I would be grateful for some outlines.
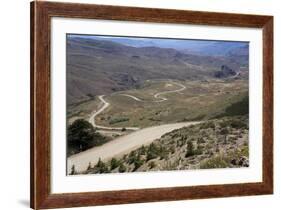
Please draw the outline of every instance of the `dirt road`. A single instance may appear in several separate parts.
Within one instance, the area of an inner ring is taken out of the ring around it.
[[[139,130],[124,136],[119,137],[103,145],[99,146],[69,157],[67,162],[68,166],[68,173],[70,173],[71,167],[74,165],[77,172],[85,171],[90,163],[93,167],[100,158],[104,161],[110,160],[113,157],[119,156],[127,153],[142,146],[143,145],[147,145],[159,138],[163,135],[173,130],[199,123],[200,122],[184,122],[180,123],[176,123],[150,127]]]
[[[98,96],[99,99],[102,103],[102,107],[98,110],[92,114],[93,115],[89,118],[89,122],[95,127],[100,129],[109,130],[114,130],[116,131],[124,129],[123,127],[110,127],[98,125],[97,126],[95,118],[106,109],[110,106],[110,105],[111,104],[104,100],[105,95],[100,95],[102,96]],[[164,94],[180,92],[187,88],[183,85],[179,83],[174,82],[170,82],[178,86],[180,86],[180,88],[175,90],[165,91],[157,93],[154,96],[155,99],[159,99],[151,102],[162,102],[168,100],[168,99],[163,96]],[[141,102],[142,100],[134,96],[127,94],[119,94],[121,95],[132,98],[133,99]],[[139,130],[139,128],[137,127],[125,127],[126,130],[134,130],[132,131]]]
[[[101,101],[103,104],[101,108],[97,111],[93,113],[93,115],[89,118],[89,122],[95,127],[100,129],[111,130],[121,130],[125,128],[122,127],[109,127],[98,125],[97,125],[95,120],[96,116],[100,114],[102,112],[108,107],[111,106],[109,105],[111,104],[104,100],[104,98],[106,96],[103,95],[99,96],[98,96]],[[126,130],[139,130],[139,128],[137,127],[126,127]]]
[[[159,99],[161,99],[154,102],[162,102],[168,100],[166,97],[162,96],[162,95],[170,93],[173,93],[180,92],[186,89],[186,86],[182,85],[183,84],[173,82],[173,84],[177,85],[181,87],[180,89],[173,90],[160,92],[154,95],[154,98]]]
[[[167,85],[171,85],[173,84],[181,87],[179,89],[166,91],[156,93],[153,97],[158,100],[150,101],[146,101],[147,102],[162,102],[167,100],[169,99],[163,96],[164,95],[169,93],[173,93],[180,92],[186,89],[186,86],[183,85],[179,83],[173,82],[171,82],[171,84],[168,83]],[[132,95],[126,94],[119,94],[123,96],[129,97],[137,101],[143,101],[145,100],[143,100]]]

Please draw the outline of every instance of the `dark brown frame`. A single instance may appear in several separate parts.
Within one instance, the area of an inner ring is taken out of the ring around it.
[[[89,4],[60,3],[35,1],[31,3],[31,193],[30,197],[31,201],[31,207],[37,209],[99,205],[162,201],[189,199],[193,199],[249,195],[273,194],[273,16],[267,16],[206,12],[174,10],[126,7],[93,5]],[[95,19],[120,20],[165,23],[195,24],[204,25],[229,26],[256,28],[262,28],[263,32],[263,150],[263,181],[258,183],[234,184],[199,186],[143,189],[139,190],[129,190],[98,192],[89,192],[58,194],[51,194],[50,187],[50,84],[50,21],[52,17],[82,18]]]

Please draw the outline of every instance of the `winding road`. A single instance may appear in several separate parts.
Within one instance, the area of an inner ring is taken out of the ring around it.
[[[99,98],[103,104],[101,108],[98,111],[94,112],[94,114],[89,118],[89,122],[95,127],[99,129],[112,130],[121,130],[125,128],[122,127],[109,127],[105,126],[97,125],[95,119],[97,115],[98,115],[102,112],[108,107],[109,107],[110,103],[106,102],[104,99],[104,97],[106,96],[103,95],[99,96]],[[139,130],[139,128],[137,127],[126,127],[126,130]]]
[[[121,94],[119,95],[129,97],[137,101],[143,101],[143,100],[131,95],[127,94]]]
[[[111,105],[104,99],[105,95],[100,95],[102,96],[98,96],[99,99],[102,103],[103,104],[101,108],[97,111],[95,111],[89,119],[89,122],[95,127],[99,129],[120,131],[124,129],[124,127],[111,127],[99,125],[97,125],[96,121],[96,117]],[[180,86],[180,88],[175,90],[165,91],[154,94],[154,98],[160,100],[150,101],[153,102],[160,102],[167,101],[168,99],[161,95],[172,93],[180,92],[186,89],[186,86],[183,85],[179,83],[171,82],[172,83],[178,86]],[[133,99],[140,102],[143,101],[143,100],[131,95],[127,94],[120,94],[120,95],[132,98]],[[135,131],[141,129],[137,127],[125,127],[126,130],[130,130]]]
[[[124,136],[119,137],[105,144],[85,151],[69,157],[67,162],[68,166],[68,174],[69,174],[73,165],[74,165],[77,172],[81,172],[85,171],[90,163],[93,167],[100,158],[104,161],[110,160],[113,157],[117,157],[127,153],[140,147],[143,145],[148,145],[155,140],[159,138],[164,134],[183,127],[193,125],[201,122],[184,122],[178,123],[168,124],[150,127],[146,128],[136,131]]]
[[[120,156],[140,147],[140,146],[149,144],[153,141],[160,138],[164,134],[180,128],[200,123],[201,122],[182,122],[180,123],[175,123],[156,126],[141,129],[137,127],[126,127],[126,131],[127,130],[135,131],[128,134],[117,138],[105,144],[85,151],[69,157],[67,163],[68,167],[68,175],[73,165],[74,165],[77,172],[81,172],[85,171],[90,162],[92,166],[96,164],[100,157],[104,161],[110,160],[113,157]],[[89,120],[89,121],[93,126],[106,132],[117,132],[125,128],[117,127],[109,127],[105,126],[97,125],[95,118],[106,109],[111,105],[104,99],[105,95],[102,95],[98,97],[102,104],[101,108],[93,113]],[[175,90],[165,91],[154,94],[154,98],[158,99],[150,102],[160,102],[167,101],[167,98],[163,96],[164,94],[180,92],[186,89],[186,87],[180,83],[170,82],[175,84],[181,88]],[[119,94],[124,96],[129,97],[137,101],[142,102],[143,100],[131,95],[127,94]]]
[[[168,99],[162,96],[162,95],[170,93],[173,93],[180,92],[186,89],[186,86],[183,85],[179,83],[172,83],[175,84],[181,87],[180,89],[173,90],[160,92],[154,95],[154,98],[159,99],[161,100],[155,101],[156,102],[162,102],[168,100]]]
[[[173,93],[180,92],[186,89],[186,86],[183,85],[179,83],[171,82],[174,84],[180,86],[180,88],[175,90],[165,91],[154,94],[153,97],[159,100],[150,101],[146,101],[147,102],[161,102],[169,100],[163,96],[162,95],[170,93]],[[131,95],[127,94],[119,94],[123,96],[129,97],[137,101],[145,101],[143,100],[141,99],[136,97],[136,96]]]

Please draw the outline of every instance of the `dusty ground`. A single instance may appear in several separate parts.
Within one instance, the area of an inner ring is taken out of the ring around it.
[[[77,172],[85,171],[90,163],[94,166],[98,161],[100,157],[103,160],[108,160],[112,158],[129,152],[143,145],[146,145],[161,137],[164,134],[173,130],[192,125],[199,123],[197,122],[185,122],[181,123],[177,123],[151,127],[139,130],[132,133],[115,139],[101,146],[95,147],[86,151],[69,157],[67,162],[68,166],[68,172],[69,174],[73,165],[74,165]]]

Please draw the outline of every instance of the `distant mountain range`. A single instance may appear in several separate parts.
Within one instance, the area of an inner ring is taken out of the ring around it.
[[[234,72],[244,72],[244,77],[247,78],[248,72],[248,45],[245,43],[221,42],[215,42],[211,41],[207,42],[190,41],[188,45],[190,49],[180,49],[180,40],[141,39],[137,42],[135,39],[119,38],[98,38],[75,36],[69,36],[67,39],[67,103],[71,104],[79,102],[100,94],[108,94],[117,91],[133,88],[137,88],[142,85],[145,80],[152,79],[202,80],[210,78],[215,78],[219,71],[224,70],[223,74],[223,78],[229,77],[226,73],[230,72],[229,76],[233,76]],[[212,51],[216,52],[214,56],[207,53]]]
[[[170,48],[191,54],[207,55],[214,56],[226,56],[230,54],[234,50],[239,49],[245,49],[244,53],[248,53],[248,46],[249,46],[248,42],[226,41],[199,40],[175,39],[151,38],[137,38],[131,37],[129,38],[125,37],[103,36],[83,36],[83,38],[98,40],[110,41],[124,45],[135,47],[153,47],[166,48]],[[82,36],[76,35],[71,36],[73,37],[82,38]]]

